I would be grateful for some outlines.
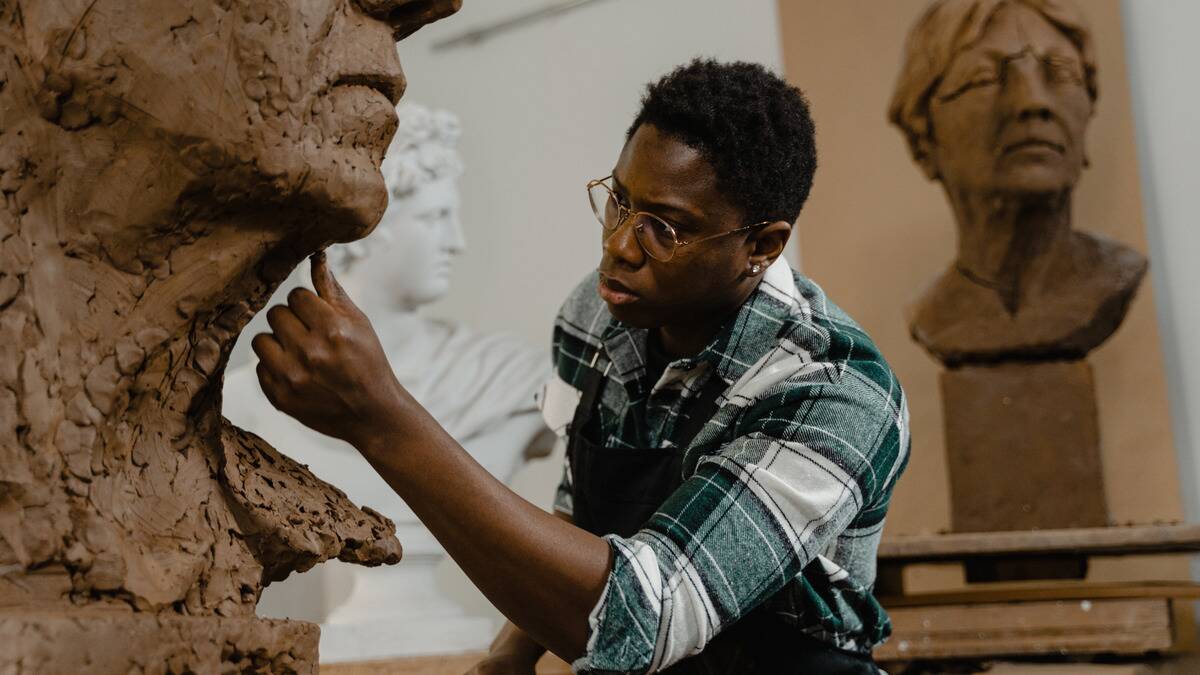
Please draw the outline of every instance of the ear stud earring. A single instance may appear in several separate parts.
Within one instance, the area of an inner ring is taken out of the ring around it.
[[[761,265],[756,263],[752,266],[751,271],[752,274],[758,274],[761,270]]]

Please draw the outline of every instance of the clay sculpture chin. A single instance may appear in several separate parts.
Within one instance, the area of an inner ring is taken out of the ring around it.
[[[253,610],[264,585],[330,558],[372,565],[398,562],[401,552],[391,521],[364,508],[255,436],[229,425],[219,413],[222,372],[236,336],[291,268],[331,242],[357,239],[372,230],[388,200],[378,167],[395,127],[394,105],[405,86],[393,42],[458,9],[459,0],[74,0],[49,2],[0,2],[0,672],[315,672],[316,634],[311,624],[256,619]]]

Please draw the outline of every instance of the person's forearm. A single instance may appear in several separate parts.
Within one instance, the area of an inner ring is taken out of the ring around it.
[[[584,652],[588,635],[588,615],[599,599],[611,566],[609,546],[601,539],[534,506],[490,475],[414,401],[402,401],[394,419],[404,420],[403,427],[379,433],[361,443],[360,451],[429,529],[485,596],[513,623],[569,663]]]

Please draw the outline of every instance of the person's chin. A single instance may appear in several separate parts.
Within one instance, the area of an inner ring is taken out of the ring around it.
[[[659,323],[657,315],[651,308],[645,307],[640,299],[634,302],[625,304],[617,304],[606,301],[610,314],[620,322],[630,327],[648,329],[657,327]]]

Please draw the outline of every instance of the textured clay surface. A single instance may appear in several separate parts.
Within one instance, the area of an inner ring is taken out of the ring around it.
[[[315,627],[257,620],[253,610],[264,585],[332,557],[374,566],[400,560],[393,526],[251,434],[230,426],[219,414],[221,381],[229,350],[242,327],[292,267],[328,243],[362,237],[375,225],[387,201],[378,165],[395,126],[394,105],[405,87],[393,41],[457,9],[458,0],[65,0],[58,2],[0,1],[0,672],[311,672],[316,654]]]
[[[954,531],[971,532],[1109,526],[1099,447],[1098,418],[1091,367],[1083,361],[968,367],[944,371],[941,376]]]
[[[966,363],[987,363],[1057,359],[1080,359],[1110,337],[1123,320],[1148,267],[1146,257],[1131,249],[1093,233],[1072,231],[1064,254],[1053,259],[1038,295],[1012,309],[1005,306],[1003,296],[971,280],[955,265],[951,265],[910,308],[910,330],[913,338],[941,362],[952,367]]]
[[[11,616],[0,614],[0,642],[23,656],[19,664],[0,661],[0,674],[47,674],[136,673],[140,675],[182,675],[190,673],[314,675],[319,671],[312,657],[317,651],[319,628],[306,622],[235,618],[192,617],[169,614],[94,612],[79,609],[69,616],[60,612],[33,612]]]

